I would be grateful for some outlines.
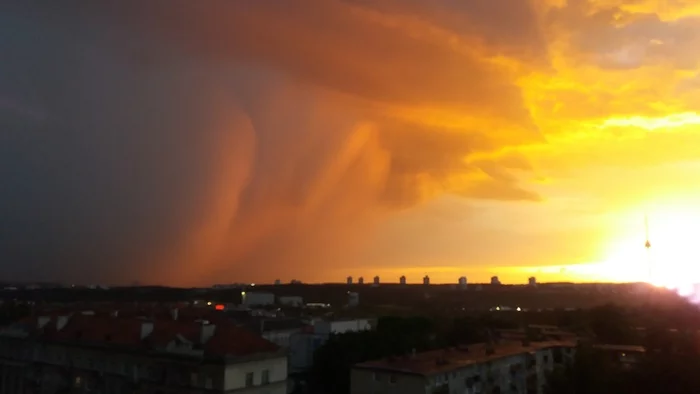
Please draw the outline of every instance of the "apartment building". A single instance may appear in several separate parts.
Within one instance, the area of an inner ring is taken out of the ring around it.
[[[155,320],[141,318],[75,314],[58,316],[45,316],[30,318],[0,330],[0,392],[4,394],[69,392],[113,394],[140,393],[164,394],[171,393],[209,393],[284,394],[287,390],[287,356],[278,346],[244,329],[222,322],[215,324],[205,320],[181,321],[170,319]]]
[[[351,372],[351,394],[376,394],[380,393],[393,394],[476,394],[481,393],[542,394],[546,373],[552,370],[555,365],[573,357],[575,343],[558,341],[530,343],[525,341],[493,344],[483,344],[426,352],[362,363],[354,366]]]

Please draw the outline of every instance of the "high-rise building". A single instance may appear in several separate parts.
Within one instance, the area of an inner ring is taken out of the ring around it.
[[[352,276],[348,276],[347,279],[347,283],[348,285],[352,285],[353,283],[353,278]]]
[[[375,276],[373,282],[374,285],[379,285],[380,283],[380,278],[379,276]]]
[[[279,285],[281,284],[281,280],[280,279],[276,279],[274,283],[275,285]]]
[[[364,279],[363,277],[359,277],[358,280],[358,282],[356,282],[360,285],[363,285],[364,283]]]
[[[406,285],[406,278],[405,276],[401,276],[400,279],[400,284],[402,285]]]
[[[423,279],[423,284],[427,286],[430,285],[430,279],[428,275],[426,275]]]
[[[491,278],[491,285],[501,285],[501,283],[498,277],[499,276],[494,276],[492,277]]]
[[[459,284],[459,288],[463,290],[467,288],[467,278],[464,276],[463,276],[459,278],[458,283]]]
[[[537,285],[537,281],[535,276],[528,278],[528,285],[532,287],[536,287]]]

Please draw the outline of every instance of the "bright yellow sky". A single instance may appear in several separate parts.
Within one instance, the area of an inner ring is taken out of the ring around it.
[[[490,162],[493,169],[517,180],[517,187],[538,196],[538,201],[508,195],[507,187],[488,196],[469,185],[490,177],[482,173],[453,173],[441,182],[454,193],[466,195],[467,199],[442,196],[394,217],[382,226],[379,237],[361,269],[343,269],[343,273],[369,277],[376,273],[393,282],[403,273],[416,283],[427,273],[434,281],[453,282],[463,274],[473,281],[486,281],[490,275],[499,275],[504,282],[523,283],[530,274],[544,281],[647,281],[651,264],[656,283],[674,284],[700,280],[700,251],[694,238],[700,228],[700,113],[700,51],[700,6],[685,1],[652,2],[614,0],[589,2],[570,0],[568,6],[552,7],[540,3],[533,7],[533,32],[529,42],[518,40],[506,25],[503,32],[466,36],[462,50],[480,54],[502,73],[498,76],[520,88],[523,105],[531,115],[521,117],[513,109],[511,120],[490,116],[486,110],[481,116],[437,106],[404,109],[398,114],[417,120],[457,128],[477,127],[493,138],[495,146],[465,155],[465,160],[475,163]],[[649,219],[652,251],[645,251],[645,214]],[[522,127],[537,131],[539,138],[523,137]],[[487,104],[500,108],[499,98],[483,96]]]
[[[361,1],[312,1],[313,8],[282,9],[262,6],[249,10],[251,19],[268,20],[269,24],[229,23],[235,34],[257,40],[231,39],[229,50],[277,73],[264,103],[276,126],[300,134],[287,148],[333,134],[338,136],[337,146],[309,187],[301,209],[289,207],[281,186],[269,186],[260,207],[274,207],[241,223],[244,236],[223,248],[228,261],[254,261],[261,256],[280,261],[273,271],[263,264],[245,273],[255,280],[268,280],[270,275],[314,281],[337,281],[349,275],[368,279],[376,275],[394,283],[402,274],[415,283],[427,274],[436,282],[454,282],[464,274],[474,283],[498,274],[505,283],[524,283],[531,274],[543,281],[647,281],[652,260],[655,267],[655,283],[700,280],[700,252],[695,252],[691,237],[700,218],[694,206],[700,201],[700,69],[700,6],[681,0],[659,2],[634,0],[468,1],[457,2],[406,0]],[[277,152],[280,168],[295,168],[300,157],[319,155],[317,142],[315,150],[300,149],[293,160]],[[266,241],[291,229],[297,235],[281,248]],[[645,252],[644,216],[649,218],[653,254]],[[216,56],[227,50],[213,47]],[[256,132],[262,127],[253,119]],[[206,24],[216,24],[214,15]]]

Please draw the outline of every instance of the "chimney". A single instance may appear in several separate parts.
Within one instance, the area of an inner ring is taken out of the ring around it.
[[[141,334],[140,336],[142,340],[149,336],[153,331],[154,327],[154,323],[150,321],[145,321],[141,322]]]
[[[200,339],[200,344],[206,344],[207,341],[212,338],[215,332],[216,326],[216,325],[212,324],[208,324],[208,322],[201,324]]]
[[[63,329],[68,322],[70,318],[69,314],[65,316],[59,316],[56,321],[56,327],[57,331],[59,331]]]
[[[171,311],[171,315],[173,320],[177,321],[178,319],[179,313],[179,309],[177,308],[173,308]]]

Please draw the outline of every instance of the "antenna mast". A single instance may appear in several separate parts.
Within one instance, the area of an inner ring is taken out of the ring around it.
[[[649,239],[649,230],[648,217],[649,216],[645,215],[645,235],[646,237],[645,248],[648,249],[652,246],[651,245]]]
[[[649,283],[653,283],[653,266],[650,252],[651,244],[649,238],[649,230],[648,215],[645,214],[645,235],[646,239],[645,243],[645,247],[647,251],[647,257],[648,279]]]

